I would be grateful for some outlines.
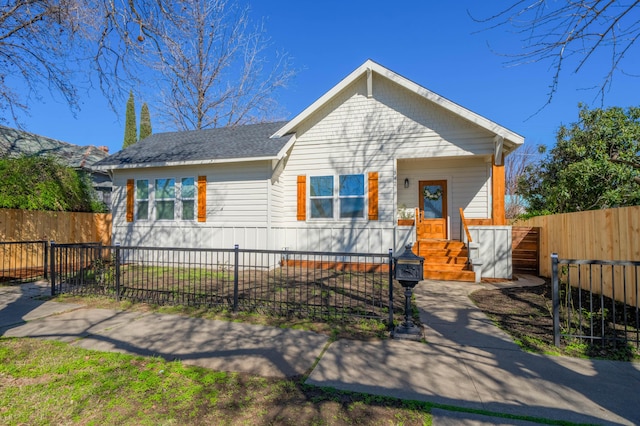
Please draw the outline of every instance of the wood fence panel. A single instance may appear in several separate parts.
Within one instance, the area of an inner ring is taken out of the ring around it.
[[[71,243],[100,242],[104,245],[111,245],[112,221],[112,214],[103,214],[68,212],[56,212],[26,211],[11,209],[0,209],[0,241],[8,242],[17,241],[34,241],[38,240],[53,241],[60,243]],[[6,246],[0,252],[0,270],[7,267],[16,268],[31,268],[43,266],[33,264],[34,259],[42,259],[42,247],[38,245],[25,249],[18,249],[18,246]]]
[[[522,221],[517,221],[513,226],[528,226],[540,228],[540,276],[551,277],[551,265],[550,254],[554,252],[562,259],[640,261],[640,206],[617,208],[536,217]],[[605,273],[601,284],[609,297],[615,292],[615,299],[622,301],[624,292],[624,281],[619,272],[613,273]],[[633,298],[633,304],[637,303],[634,296],[628,295],[627,298]],[[615,280],[615,285],[610,281]]]
[[[0,209],[0,241],[20,241],[41,240],[54,241],[60,243],[75,243],[100,241],[107,246],[111,244],[112,217],[110,213],[99,214],[90,213],[26,211],[11,209]]]
[[[540,227],[540,275],[547,277],[551,277],[550,253],[557,252],[560,258],[571,259],[618,260],[640,261],[640,206],[562,214],[536,217],[522,221],[517,221],[514,226]]]

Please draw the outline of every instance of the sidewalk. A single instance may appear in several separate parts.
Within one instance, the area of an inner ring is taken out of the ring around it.
[[[640,424],[640,411],[637,406],[640,399],[640,365],[623,362],[588,360],[532,354],[521,351],[506,334],[496,327],[466,296],[474,290],[493,286],[449,282],[425,281],[415,287],[416,302],[420,309],[421,320],[426,326],[426,344],[406,341],[360,342],[340,340],[331,345],[309,377],[308,383],[348,390],[509,414],[593,424]],[[433,424],[494,424],[505,420],[493,419],[485,423],[478,421],[466,423],[459,418],[447,423],[436,414]]]
[[[223,321],[205,320],[183,316],[138,312],[117,311],[108,309],[88,309],[80,305],[32,299],[39,294],[50,294],[44,285],[29,284],[18,287],[0,287],[0,336],[11,337],[30,337],[59,340],[88,349],[118,352],[147,356],[159,356],[169,360],[180,360],[187,364],[200,366],[216,370],[243,372],[268,377],[290,377],[304,374],[309,370],[328,342],[327,336],[305,331]]]
[[[472,290],[493,286],[431,281],[423,281],[415,288],[416,299],[426,331],[427,343],[391,340],[372,342],[340,340],[333,343],[322,353],[328,342],[328,337],[309,332],[237,323],[189,318],[181,316],[107,310],[33,299],[40,292],[46,294],[47,288],[38,284],[0,288],[0,336],[26,336],[62,340],[84,348],[144,355],[156,355],[218,370],[237,371],[272,377],[289,377],[303,374],[312,368],[317,357],[322,356],[306,383],[340,389],[516,415],[595,424],[640,424],[639,398],[640,380],[640,365],[622,362],[587,360],[524,353],[473,305],[467,296]],[[434,425],[463,424],[533,424],[439,409],[433,409]],[[519,280],[518,285],[528,284]]]

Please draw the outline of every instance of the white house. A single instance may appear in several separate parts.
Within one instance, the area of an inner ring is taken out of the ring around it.
[[[113,241],[128,245],[226,248],[238,244],[243,248],[306,250],[386,253],[389,248],[402,249],[407,242],[415,242],[414,251],[441,267],[424,267],[428,277],[473,280],[474,274],[467,265],[469,235],[479,246],[483,276],[511,277],[510,227],[504,225],[504,157],[524,142],[523,137],[369,60],[290,121],[195,131],[156,134],[103,160],[98,165],[113,172]],[[419,217],[406,223],[397,219],[416,209]]]

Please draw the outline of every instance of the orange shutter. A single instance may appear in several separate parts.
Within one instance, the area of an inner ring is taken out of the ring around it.
[[[126,189],[126,222],[133,222],[134,218],[134,196],[135,192],[134,179],[128,179]]]
[[[368,175],[368,220],[378,220],[378,172],[370,172]]]
[[[301,175],[297,177],[297,220],[302,221],[306,220],[306,176]]]
[[[206,195],[207,183],[206,176],[198,176],[198,222],[206,222]]]

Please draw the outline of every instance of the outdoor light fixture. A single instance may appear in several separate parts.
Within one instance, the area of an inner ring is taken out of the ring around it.
[[[404,183],[404,188],[409,188],[409,185],[410,183],[408,178],[405,178]]]

